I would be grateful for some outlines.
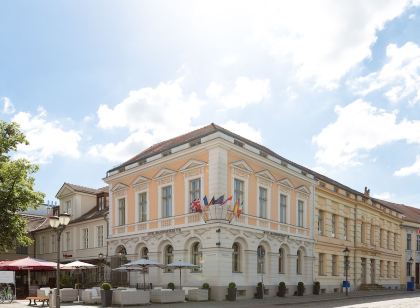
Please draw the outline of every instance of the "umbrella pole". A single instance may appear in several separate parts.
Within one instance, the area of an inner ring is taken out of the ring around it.
[[[144,286],[144,290],[146,290],[145,281],[145,269],[147,268],[143,267],[143,278]]]
[[[180,271],[180,289],[182,289],[181,281],[183,280],[181,279],[182,271],[181,266],[179,269]]]
[[[30,276],[30,269],[28,269],[28,296],[32,296],[30,294],[30,285],[31,281]]]

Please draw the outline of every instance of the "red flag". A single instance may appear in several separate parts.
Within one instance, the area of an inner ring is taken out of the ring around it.
[[[223,205],[232,200],[232,196],[230,196],[221,204]]]
[[[191,204],[191,208],[193,212],[202,212],[200,200],[199,199],[195,199]]]

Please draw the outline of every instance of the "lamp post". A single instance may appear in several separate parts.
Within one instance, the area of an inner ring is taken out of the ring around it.
[[[104,277],[105,275],[104,276],[103,264],[104,256],[102,252],[101,251],[98,255],[98,258],[100,262],[100,268],[99,266],[100,272],[98,273],[100,273],[99,278],[100,282],[102,279],[102,281],[106,279]]]
[[[348,296],[348,288],[349,284],[348,279],[349,259],[349,251],[348,247],[346,247],[343,252],[344,253],[345,261],[344,266],[345,264],[345,281],[346,283],[345,288],[346,292],[346,296]]]
[[[69,223],[70,221],[70,215],[66,213],[62,213],[64,214],[59,214],[59,216],[51,216],[49,219],[49,223],[52,229],[56,232],[57,238],[57,257],[56,280],[56,308],[60,308],[60,292],[59,294],[60,286],[60,250],[61,235],[64,230]]]
[[[122,261],[123,253],[121,250],[118,254],[120,259],[120,268],[122,265]],[[120,271],[120,286],[122,286],[122,271]]]

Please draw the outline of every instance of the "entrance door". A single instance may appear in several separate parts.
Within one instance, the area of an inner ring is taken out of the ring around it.
[[[420,271],[419,273],[420,268],[420,264],[418,263],[416,263],[416,267],[415,278],[415,283],[418,285],[420,283],[419,281],[419,277]]]
[[[362,284],[366,284],[366,258],[361,258],[361,276]]]
[[[376,264],[375,259],[371,259],[371,283],[374,284],[376,283]]]

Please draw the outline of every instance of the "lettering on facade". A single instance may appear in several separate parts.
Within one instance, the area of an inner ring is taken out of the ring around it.
[[[176,228],[174,229],[162,230],[150,232],[146,233],[149,235],[156,235],[160,234],[171,233],[180,232],[181,230],[181,228]]]

